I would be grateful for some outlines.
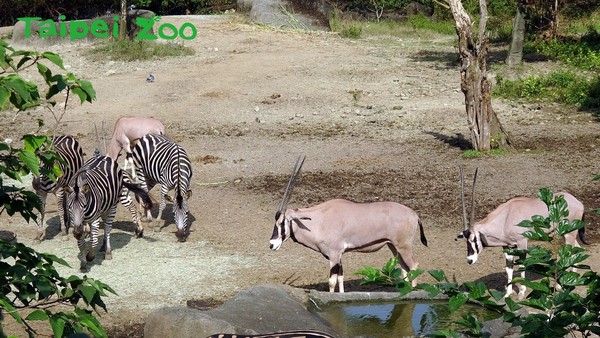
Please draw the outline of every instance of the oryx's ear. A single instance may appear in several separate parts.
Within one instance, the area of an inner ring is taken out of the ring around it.
[[[168,194],[165,194],[164,199],[165,197],[166,201],[171,202],[169,203],[174,203],[174,201],[172,197]]]
[[[304,229],[305,230],[310,231],[310,229],[301,221],[304,220],[311,220],[311,218],[307,217],[299,217],[301,218],[296,217],[291,219],[296,222],[300,228]]]
[[[457,241],[457,240],[465,238],[465,231],[461,232],[456,236],[455,241]]]
[[[184,195],[185,200],[186,199],[190,199],[188,198],[192,197],[192,190],[188,190]]]

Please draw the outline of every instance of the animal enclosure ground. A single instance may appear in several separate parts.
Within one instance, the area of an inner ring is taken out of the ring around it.
[[[302,207],[341,197],[359,201],[393,200],[409,206],[421,216],[429,244],[427,248],[415,241],[415,256],[422,269],[441,269],[457,281],[480,280],[497,289],[505,284],[504,259],[500,248],[486,249],[475,266],[467,266],[465,244],[453,240],[462,227],[457,166],[463,165],[469,175],[479,166],[476,215],[479,219],[509,197],[535,194],[540,187],[569,191],[590,208],[598,207],[598,186],[590,180],[597,173],[600,144],[598,119],[590,114],[552,105],[531,105],[495,100],[493,104],[517,148],[508,155],[468,159],[460,157],[468,133],[453,38],[409,31],[404,37],[372,37],[349,41],[331,33],[282,31],[246,24],[234,17],[220,16],[162,17],[178,26],[191,21],[198,27],[198,39],[184,43],[197,51],[194,56],[138,62],[90,61],[85,54],[91,43],[15,46],[55,51],[63,57],[69,70],[94,83],[98,98],[92,105],[72,103],[59,130],[77,136],[89,157],[102,144],[95,127],[109,139],[114,122],[122,115],[155,116],[166,125],[166,134],[184,146],[193,163],[194,175],[190,202],[192,231],[187,243],[177,243],[170,204],[164,214],[168,224],[159,233],[148,229],[143,239],[133,238],[134,226],[123,207],[119,207],[112,237],[113,260],[104,262],[99,254],[87,275],[111,285],[120,295],[105,298],[109,311],[101,317],[106,326],[128,327],[138,332],[148,312],[163,306],[184,305],[191,299],[220,302],[251,286],[266,283],[280,283],[327,291],[328,263],[321,255],[289,240],[277,253],[268,250],[275,212],[296,157],[302,152],[307,158],[289,206]],[[75,239],[60,240],[54,196],[48,198],[49,233],[45,242],[34,246],[35,226],[2,215],[0,229],[17,232],[19,240],[41,251],[50,252],[66,259],[73,267],[59,269],[64,275],[79,274]],[[0,137],[17,139],[36,130],[35,118],[42,118],[51,126],[53,117],[42,109],[14,116],[6,112],[0,121]],[[343,257],[347,291],[364,290],[354,272],[366,265],[380,267],[391,257],[388,249],[371,254],[348,253]],[[588,213],[587,240],[599,243],[598,218]],[[598,244],[589,245],[589,263],[597,272],[600,267]],[[156,77],[152,84],[145,81],[150,72]],[[158,187],[151,194],[158,199]]]

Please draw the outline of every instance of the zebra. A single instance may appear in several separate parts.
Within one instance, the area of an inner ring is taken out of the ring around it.
[[[166,199],[173,203],[174,218],[177,228],[176,236],[180,242],[185,242],[189,235],[188,216],[188,200],[192,194],[190,187],[192,172],[191,162],[184,149],[166,136],[154,134],[149,134],[140,138],[132,150],[132,155],[134,162],[137,176],[141,182],[142,188],[149,192],[157,183],[161,186],[159,211],[157,218],[157,226],[161,219],[162,213],[166,205]],[[148,222],[152,219],[152,214],[148,210],[147,215]],[[174,190],[174,198],[168,195],[169,190]]]
[[[143,237],[143,227],[136,210],[129,195],[129,190],[133,191],[137,199],[141,199],[141,205],[145,208],[151,209],[152,202],[147,192],[140,187],[132,184],[130,178],[118,166],[117,162],[106,156],[96,156],[88,160],[73,176],[69,184],[65,188],[66,195],[63,201],[65,210],[69,210],[65,214],[65,221],[73,227],[73,235],[77,240],[77,244],[81,253],[81,271],[85,273],[87,262],[93,261],[98,241],[98,235],[101,217],[104,219],[105,226],[104,233],[104,240],[100,251],[105,252],[105,260],[112,259],[110,240],[110,233],[116,212],[118,200],[131,212],[133,222],[137,225],[135,233],[136,237]],[[89,234],[90,238],[91,250],[86,250],[86,238]]]
[[[223,333],[210,335],[206,338],[334,338],[334,336],[323,332],[311,330],[297,330],[293,331],[281,332],[276,333],[262,334],[253,335],[235,334],[225,334]]]
[[[74,137],[67,135],[60,135],[52,138],[52,144],[56,152],[63,161],[58,163],[62,174],[55,182],[45,175],[35,176],[31,184],[40,201],[40,209],[38,225],[38,232],[35,241],[40,242],[44,239],[46,232],[44,221],[45,215],[45,207],[48,192],[56,195],[57,201],[57,210],[60,221],[60,226],[59,231],[63,229],[63,239],[68,240],[68,224],[65,223],[64,218],[63,200],[64,194],[63,188],[67,185],[75,172],[80,169],[84,161],[84,152],[78,141]]]

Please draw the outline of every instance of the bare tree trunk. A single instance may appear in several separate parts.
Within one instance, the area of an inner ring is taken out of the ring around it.
[[[492,149],[492,146],[506,148],[510,144],[507,136],[491,105],[491,87],[487,75],[487,34],[485,30],[488,17],[486,0],[480,0],[481,18],[479,25],[477,41],[473,39],[472,23],[460,0],[448,0],[449,5],[456,23],[457,33],[459,40],[459,50],[461,62],[461,89],[465,96],[465,101],[467,116],[467,120],[471,135],[471,141],[475,150],[487,152]]]
[[[522,62],[525,31],[525,22],[526,18],[525,13],[524,3],[519,2],[517,5],[517,12],[514,19],[513,24],[512,31],[512,35],[510,47],[506,61],[507,65],[511,66],[519,64]]]
[[[121,7],[119,25],[119,40],[123,40],[127,38],[127,1],[125,0],[121,0]]]

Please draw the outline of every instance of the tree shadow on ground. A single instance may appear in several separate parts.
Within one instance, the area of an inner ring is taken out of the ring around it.
[[[471,142],[465,138],[465,136],[461,133],[457,133],[453,136],[449,136],[438,132],[430,131],[424,131],[424,133],[432,136],[436,139],[445,143],[451,146],[459,149],[463,151],[466,150],[473,149],[473,146]]]

